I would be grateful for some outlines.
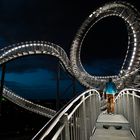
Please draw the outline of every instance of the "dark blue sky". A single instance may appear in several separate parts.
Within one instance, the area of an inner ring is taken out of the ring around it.
[[[63,0],[0,0],[0,49],[8,45],[23,41],[38,40],[45,40],[59,45],[66,51],[69,57],[70,46],[75,34],[82,23],[91,12],[109,0],[71,0],[69,1]],[[85,69],[91,74],[98,75],[109,75],[117,74],[121,66],[127,46],[127,33],[126,28],[124,23],[121,19],[112,17],[103,20],[96,24],[88,34],[83,43],[81,55],[81,60]],[[7,68],[6,75],[5,84],[18,94],[24,97],[31,99],[45,99],[54,98],[56,93],[56,80],[57,59],[49,56],[29,56],[31,57],[17,59],[7,64]],[[72,87],[67,92],[66,88],[70,86],[72,82],[71,78],[68,75],[61,71],[61,91],[62,97],[66,97],[71,96]],[[139,9],[138,0],[131,3]],[[82,91],[77,81],[77,92]],[[67,94],[63,95],[66,89],[66,93]]]

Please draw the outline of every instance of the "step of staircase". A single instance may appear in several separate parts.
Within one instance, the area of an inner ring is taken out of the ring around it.
[[[96,124],[96,128],[94,133],[93,136],[91,136],[90,140],[135,140],[135,138],[130,131],[130,127],[129,123],[123,115],[117,114],[112,114],[112,115],[101,113],[98,118]]]
[[[116,130],[112,128],[108,129],[103,129],[100,128],[96,129],[96,130],[94,134],[90,139],[91,140],[135,140],[135,139],[129,130]]]
[[[117,114],[111,114],[113,115],[105,114],[100,114],[97,120],[96,124],[96,128],[106,128],[107,129],[112,126],[116,128],[117,129],[122,129],[129,130],[130,128],[130,124],[129,123],[123,115]]]

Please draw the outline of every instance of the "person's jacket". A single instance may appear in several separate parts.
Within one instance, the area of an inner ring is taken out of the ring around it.
[[[106,86],[104,90],[105,93],[108,94],[113,94],[113,96],[116,92],[117,94],[117,89],[115,83],[113,82],[108,82],[107,81]]]

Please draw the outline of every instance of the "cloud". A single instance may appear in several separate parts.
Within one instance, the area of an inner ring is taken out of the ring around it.
[[[54,57],[52,57],[47,55],[45,56],[31,56],[19,58],[9,62],[8,64],[7,62],[6,68],[6,72],[9,73],[20,73],[33,72],[41,69],[42,70],[47,70],[53,73],[56,72],[58,63],[58,60]]]
[[[5,85],[12,90],[17,94],[25,98],[30,99],[48,99],[53,98],[55,97],[56,85],[56,81],[54,80],[52,80],[53,75],[48,71],[39,70],[35,72],[21,74],[19,73],[10,73],[6,75],[5,81]]]
[[[93,60],[90,64],[86,65],[88,64],[83,64],[84,67],[86,71],[92,75],[103,76],[111,75],[115,75],[118,74],[119,71],[121,67],[122,63],[119,59],[99,59],[97,60]]]
[[[49,80],[48,84],[44,85],[37,85],[39,86],[35,85],[35,87],[32,83],[32,85],[28,85],[23,83],[19,83],[14,81],[9,81],[5,82],[5,85],[10,89],[16,94],[24,98],[29,99],[54,99],[55,97],[55,88],[54,84],[51,84]]]
[[[54,99],[56,98],[57,88],[57,81],[56,76],[54,79],[54,75],[52,75],[49,71],[39,70],[37,72],[27,73],[25,73],[21,75],[20,73],[18,74],[14,74],[10,73],[6,75],[5,81],[5,85],[16,93],[16,94],[21,96],[27,99]],[[73,93],[73,87],[72,82],[73,84],[73,79],[69,77],[69,79],[67,76],[67,79],[60,79],[60,85],[59,89],[60,95],[62,99],[67,98],[71,98]],[[76,82],[76,92],[79,93],[82,91],[82,87],[79,84],[79,82]]]

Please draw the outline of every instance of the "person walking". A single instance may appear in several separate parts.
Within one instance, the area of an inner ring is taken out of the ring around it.
[[[109,80],[106,84],[105,87],[104,92],[106,96],[107,102],[107,113],[110,114],[114,114],[114,104],[115,106],[114,102],[115,96],[113,96],[117,93],[117,89],[115,84],[112,80],[112,78],[109,78]]]

